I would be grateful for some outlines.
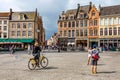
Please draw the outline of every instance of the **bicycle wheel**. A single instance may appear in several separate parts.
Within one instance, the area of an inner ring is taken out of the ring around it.
[[[44,68],[46,68],[48,65],[48,60],[45,56],[40,62],[41,66]]]
[[[33,58],[31,59],[30,59],[28,63],[28,67],[30,70],[34,70],[36,67],[36,62]]]

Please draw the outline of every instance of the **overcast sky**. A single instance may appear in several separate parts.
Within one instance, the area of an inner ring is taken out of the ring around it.
[[[53,33],[56,32],[57,32],[57,26],[58,16],[62,13],[60,12],[65,11],[69,9],[76,9],[77,7],[77,5],[78,3],[83,6],[84,5],[88,5],[90,1],[94,4],[95,4],[95,5],[97,8],[100,3],[102,7],[103,6],[107,6],[116,5],[120,5],[120,0],[0,0],[0,12],[4,12],[6,11],[8,12],[11,7],[13,10],[14,11],[35,11],[36,7],[39,13],[41,17],[42,15],[43,25],[46,31],[46,39],[50,38]]]

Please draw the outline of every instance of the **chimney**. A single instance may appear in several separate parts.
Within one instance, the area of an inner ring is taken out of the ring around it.
[[[12,18],[12,8],[10,8],[9,19],[10,21]]]
[[[90,6],[92,6],[92,2],[90,2]]]
[[[79,2],[78,4],[77,4],[79,8],[80,6]]]

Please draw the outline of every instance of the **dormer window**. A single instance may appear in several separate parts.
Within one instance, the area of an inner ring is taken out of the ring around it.
[[[20,14],[20,20],[23,20],[23,14]]]
[[[27,15],[22,13],[20,13],[19,18],[21,20],[23,20],[28,19]]]
[[[95,12],[92,12],[92,16],[95,16]]]

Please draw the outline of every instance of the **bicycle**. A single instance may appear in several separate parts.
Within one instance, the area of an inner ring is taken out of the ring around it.
[[[46,68],[48,65],[48,60],[41,52],[41,55],[39,59],[40,59],[39,66],[40,64],[42,68]],[[30,58],[28,62],[28,67],[30,70],[34,70],[35,69],[37,65],[37,61],[33,58]]]

